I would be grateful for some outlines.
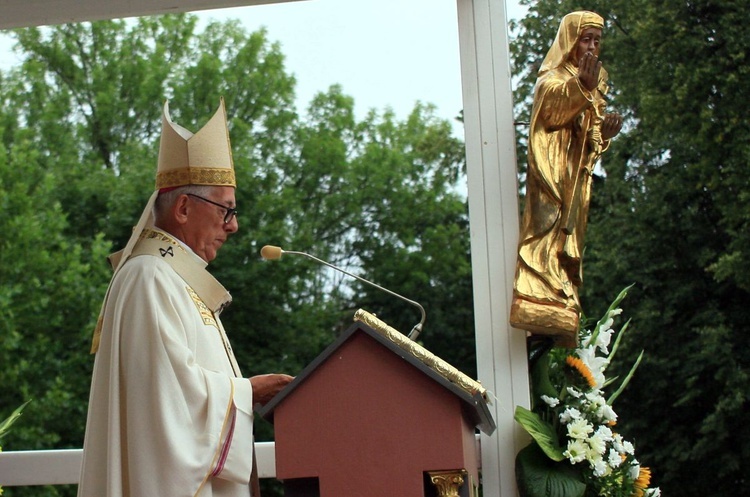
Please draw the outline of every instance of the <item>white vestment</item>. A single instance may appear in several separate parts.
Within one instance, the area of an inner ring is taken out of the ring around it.
[[[151,239],[141,241],[113,278],[104,309],[102,334],[95,360],[86,430],[79,497],[250,496],[249,482],[252,468],[252,438],[253,406],[251,382],[241,376],[218,315],[219,310],[207,305],[220,289],[230,301],[229,295],[205,269],[206,263],[181,243],[159,231],[149,230]]]

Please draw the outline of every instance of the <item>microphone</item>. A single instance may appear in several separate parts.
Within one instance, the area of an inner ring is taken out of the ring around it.
[[[262,258],[266,260],[279,260],[283,254],[299,255],[310,259],[327,266],[374,287],[400,299],[418,308],[421,313],[421,320],[412,329],[408,335],[408,339],[416,340],[423,328],[424,323],[426,319],[426,314],[424,308],[418,303],[394,292],[336,266],[304,252],[290,251],[283,250],[277,246],[266,245],[262,247],[260,253]]]

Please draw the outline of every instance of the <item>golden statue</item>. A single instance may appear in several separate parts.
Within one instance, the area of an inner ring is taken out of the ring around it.
[[[555,42],[549,50],[539,71],[535,89],[528,145],[528,165],[525,207],[522,220],[513,301],[510,320],[513,326],[536,334],[553,335],[561,345],[572,346],[576,345],[580,308],[578,289],[582,282],[581,258],[589,204],[592,172],[595,164],[622,126],[622,119],[618,114],[606,114],[607,73],[598,59],[603,26],[603,18],[594,12],[580,11],[567,14],[561,22]]]

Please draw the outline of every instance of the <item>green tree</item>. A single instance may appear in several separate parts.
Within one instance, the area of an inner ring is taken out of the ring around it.
[[[238,185],[239,232],[229,240],[211,270],[233,294],[235,303],[221,315],[245,375],[274,371],[297,374],[349,323],[357,306],[376,312],[405,333],[418,318],[416,311],[302,258],[287,257],[277,262],[261,262],[258,252],[265,243],[308,252],[359,273],[426,304],[429,322],[423,339],[428,348],[470,373],[474,366],[466,200],[456,190],[463,168],[462,144],[451,135],[449,123],[436,117],[433,106],[419,104],[403,123],[389,111],[371,113],[361,121],[354,116],[354,101],[337,85],[315,96],[303,118],[294,110],[294,78],[287,74],[279,45],[268,40],[266,31],[247,33],[236,21],[209,24],[202,33],[195,33],[195,16],[183,15],[17,30],[15,34],[23,64],[0,75],[1,180],[3,205],[0,303],[3,331],[0,340],[0,409],[13,408],[29,397],[35,399],[8,444],[17,449],[81,447],[93,357],[88,354],[91,334],[110,274],[104,254],[123,245],[153,188],[163,101],[173,98],[172,117],[188,129],[197,130],[215,110],[220,96],[225,96]],[[271,425],[258,423],[259,439],[272,437]],[[75,489],[45,489],[45,495],[70,495]],[[30,489],[5,489],[9,495],[39,495]]]
[[[750,219],[750,170],[746,167],[750,144],[744,110],[748,86],[746,58],[750,39],[742,21],[750,12],[748,4],[737,1],[713,2],[590,1],[582,7],[599,12],[606,20],[602,58],[612,80],[611,106],[627,118],[626,128],[604,157],[594,187],[586,251],[583,305],[590,314],[597,315],[620,287],[636,283],[626,304],[634,326],[622,358],[644,348],[647,354],[630,388],[618,401],[619,427],[636,441],[641,461],[653,468],[654,480],[666,494],[697,495],[735,495],[742,492],[750,456],[750,429],[746,426],[749,354],[748,349],[748,223]],[[529,14],[516,28],[514,55],[516,71],[523,75],[517,97],[522,112],[528,112],[530,84],[561,17],[581,4],[540,1],[530,6]]]
[[[0,379],[0,397],[4,409],[31,399],[35,401],[25,409],[24,423],[16,426],[8,441],[9,446],[24,449],[79,446],[85,419],[88,379],[91,368],[85,350],[106,283],[104,271],[91,261],[105,256],[110,245],[100,237],[90,240],[85,247],[65,235],[68,222],[59,202],[54,200],[55,178],[41,167],[38,149],[24,130],[18,130],[10,148],[0,147],[0,205],[4,214],[0,219],[0,230],[3,234],[0,256],[0,344]]]
[[[158,104],[171,96],[175,74],[183,70],[192,56],[195,16],[165,16],[160,18],[141,18],[134,24],[119,20],[16,30],[17,50],[24,56],[17,87],[11,102],[27,127],[34,129],[41,150],[45,152],[45,167],[54,173],[59,182],[56,196],[70,217],[71,234],[85,241],[102,232],[118,246],[128,237],[129,229],[152,189],[156,150],[153,145],[159,136],[161,108]]]

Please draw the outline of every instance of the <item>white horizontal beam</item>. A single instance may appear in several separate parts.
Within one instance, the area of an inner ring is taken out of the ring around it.
[[[77,484],[80,473],[82,457],[82,449],[72,449],[68,450],[44,450],[9,452],[0,452],[0,486],[54,485]]]
[[[48,485],[57,485],[78,484],[83,453],[82,449],[69,449],[65,450],[43,450],[4,452],[0,452],[0,487]],[[259,478],[276,478],[275,442],[255,442]],[[480,438],[477,434],[475,448],[477,457],[481,462]]]
[[[83,453],[82,449],[69,449],[67,450],[40,450],[28,451],[0,452],[0,486],[22,486],[78,484]],[[255,444],[259,478],[275,478],[276,474],[275,457],[275,442],[258,442]]]
[[[0,29],[4,29],[110,19],[145,16],[224,8],[287,2],[292,0],[131,0],[127,1],[117,0],[1,0],[0,5]]]

